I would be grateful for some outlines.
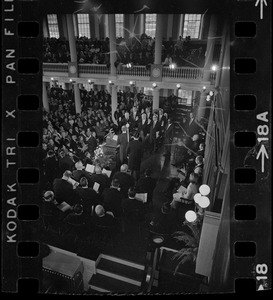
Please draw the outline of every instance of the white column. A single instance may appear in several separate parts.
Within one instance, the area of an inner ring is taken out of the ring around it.
[[[173,14],[168,14],[168,18],[167,31],[167,40],[171,37],[172,37],[173,21]]]
[[[99,18],[95,13],[94,18],[95,33],[95,37],[99,40],[100,39],[99,26]]]
[[[160,89],[156,88],[153,90],[153,110],[155,109],[159,109],[159,99]]]
[[[205,81],[209,81],[210,79],[211,68],[213,56],[217,27],[217,19],[215,15],[212,15],[211,17],[209,30],[207,43],[204,68],[203,80]],[[204,117],[207,107],[206,94],[205,92],[201,92],[201,93],[198,110],[197,115],[197,120],[199,121]]]
[[[117,86],[113,85],[111,87],[110,85],[111,95],[111,99],[112,115],[112,119],[115,124],[117,124],[117,123],[114,117],[114,112],[116,111],[118,103],[117,98]]]
[[[110,51],[110,72],[111,76],[116,76],[116,68],[114,64],[116,61],[116,31],[115,20],[115,16],[114,14],[110,14],[108,15],[109,33]]]
[[[48,97],[47,93],[46,82],[43,82],[43,98],[42,96],[43,103],[43,107],[47,113],[48,112],[50,111],[49,106]]]
[[[74,92],[75,102],[75,106],[76,114],[79,114],[77,113],[81,114],[81,102],[80,95],[79,84],[75,83],[74,86]]]
[[[108,37],[109,39],[109,17],[108,16],[110,15],[106,14],[105,15],[105,21],[104,25],[105,31],[105,38]]]
[[[160,64],[162,63],[161,59],[162,51],[162,40],[163,22],[163,15],[161,14],[157,14],[156,23],[156,28],[155,45],[155,57],[154,64]]]
[[[76,46],[75,35],[73,23],[73,18],[72,14],[67,14],[66,16],[67,20],[68,36],[69,40],[69,44],[70,52],[71,62],[77,62],[77,57]]]

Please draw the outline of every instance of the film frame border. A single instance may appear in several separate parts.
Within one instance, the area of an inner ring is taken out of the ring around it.
[[[3,183],[3,208],[2,212],[7,213],[10,206],[17,209],[19,204],[39,204],[40,187],[36,184],[18,184],[17,179],[17,172],[18,168],[40,167],[40,161],[39,146],[35,148],[21,148],[17,146],[16,135],[22,131],[31,131],[33,127],[38,128],[41,137],[42,87],[42,61],[40,51],[42,40],[42,35],[35,38],[25,38],[17,36],[17,23],[21,21],[38,21],[40,25],[40,33],[42,27],[41,20],[36,18],[40,15],[41,6],[38,1],[23,1],[16,2],[6,0],[3,5],[4,17],[2,22],[4,30],[3,39],[4,44],[2,73],[4,78],[2,95],[4,100],[2,106],[3,125],[2,138],[6,168],[2,167]],[[264,145],[270,161],[271,147],[271,106],[270,99],[271,95],[270,80],[260,82],[257,90],[257,83],[262,78],[271,78],[271,73],[266,68],[266,75],[261,68],[267,65],[269,56],[263,55],[266,49],[270,54],[271,42],[268,38],[267,31],[271,24],[271,19],[269,15],[270,8],[266,7],[262,21],[253,1],[234,1],[233,6],[230,35],[233,45],[230,58],[231,74],[230,88],[231,135],[244,130],[257,133],[258,126],[268,125],[268,144],[261,140],[257,144]],[[251,278],[256,280],[256,290],[271,288],[271,260],[270,251],[262,246],[265,240],[270,240],[270,230],[258,236],[257,231],[267,225],[271,226],[271,218],[269,214],[271,206],[269,186],[270,187],[271,169],[268,165],[263,173],[258,164],[256,168],[256,183],[248,185],[234,183],[234,175],[232,170],[230,180],[231,244],[231,274],[240,278]],[[5,243],[1,251],[6,259],[14,252],[14,261],[7,266],[6,261],[2,258],[2,270],[3,286],[6,291],[17,291],[17,279],[22,278],[40,278],[41,263],[38,258],[17,258],[14,243]],[[3,233],[5,237],[16,231],[16,241],[39,241],[38,234],[24,235],[28,224],[13,217],[9,226],[17,226],[13,231],[8,226],[8,217],[2,219]],[[19,74],[14,66],[20,57],[35,57],[39,59],[39,73],[34,75]],[[257,69],[255,74],[249,75],[237,75],[234,69],[234,59],[253,56],[257,62]],[[243,21],[254,21],[257,26],[256,37],[246,40],[242,37],[238,38],[234,34],[234,23]],[[239,241],[253,241],[257,244],[255,258],[234,257],[234,244]],[[239,221],[234,219],[234,210],[237,204],[255,205],[256,209],[256,221]],[[250,94],[256,96],[256,109],[246,112],[239,112],[234,107],[235,97],[241,94]],[[34,95],[39,96],[39,109],[35,111],[23,111],[18,109],[17,102],[18,95]],[[242,161],[245,153],[231,143],[230,154],[236,158],[231,164],[232,169],[243,168]],[[261,198],[265,199],[262,208],[253,197],[254,192]],[[28,47],[26,41],[31,39],[32,46]],[[14,49],[8,53],[10,57],[6,57],[7,49]],[[263,45],[259,44],[260,40],[266,41]],[[261,279],[258,277],[264,277],[269,274],[267,279]],[[9,35],[7,31],[13,32],[15,35]],[[244,122],[242,116],[248,116]],[[268,101],[259,100],[267,97]],[[14,4],[14,10],[9,6]],[[265,134],[259,134],[261,139]],[[255,121],[249,123],[250,119]],[[31,119],[31,124],[27,123]],[[247,231],[253,229],[251,233]]]

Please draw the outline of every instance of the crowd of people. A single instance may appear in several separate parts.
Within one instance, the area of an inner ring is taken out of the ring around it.
[[[116,67],[130,63],[134,65],[148,66],[154,63],[155,39],[143,33],[141,36],[127,39],[119,37],[116,41],[117,59],[115,63]],[[163,66],[168,66],[173,63],[179,66],[192,66],[192,63],[201,67],[204,62],[205,47],[201,46],[192,46],[190,36],[184,39],[180,36],[178,40],[173,42],[172,38],[162,41],[162,62]],[[109,37],[99,41],[95,38],[90,38],[82,37],[76,39],[77,61],[83,64],[102,64],[110,67],[110,56]],[[60,63],[66,63],[70,61],[69,42],[63,38],[44,38],[43,49],[43,62]]]
[[[145,96],[141,91],[137,93],[118,91],[118,106],[112,120],[111,107],[111,96],[106,90],[94,91],[80,90],[82,106],[82,114],[76,114],[73,98],[73,90],[65,90],[59,87],[53,87],[48,91],[50,102],[50,113],[44,112],[43,121],[43,202],[43,212],[46,217],[65,226],[83,225],[84,228],[105,226],[117,230],[126,230],[135,224],[130,221],[137,217],[144,217],[147,213],[153,217],[149,219],[148,227],[152,230],[170,233],[177,225],[176,220],[182,220],[186,210],[194,207],[193,197],[202,183],[205,129],[197,121],[192,113],[179,124],[181,131],[181,138],[174,138],[175,126],[172,117],[161,108],[153,111],[150,102],[145,100]],[[153,193],[158,181],[152,177],[153,170],[147,168],[144,173],[140,175],[140,168],[144,153],[152,154],[163,150],[165,157],[171,159],[173,164],[177,169],[179,176],[171,180],[166,193],[168,201],[164,203],[160,211],[153,211]],[[110,177],[103,173],[103,166],[96,163],[92,173],[85,170],[87,164],[94,165],[94,154],[97,147],[109,136],[116,135],[118,148],[117,157],[117,167],[112,172]],[[182,184],[185,188],[185,193],[178,199],[174,199],[173,195]],[[137,199],[137,193],[147,193],[147,203],[143,203]]]

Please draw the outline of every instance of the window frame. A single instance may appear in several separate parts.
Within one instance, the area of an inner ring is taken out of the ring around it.
[[[155,38],[156,34],[156,26],[157,18],[157,14],[145,14],[144,27],[144,31],[146,35],[151,37],[154,38]],[[150,31],[152,30],[153,32],[153,29],[148,29],[147,26],[148,25],[153,25],[155,26],[154,31],[154,35],[148,34],[147,32],[148,30]],[[147,23],[147,17],[148,15],[155,16],[155,20],[149,21]]]
[[[82,37],[91,38],[90,22],[89,15],[90,14],[77,14],[77,26],[79,38]],[[89,35],[84,35],[81,33],[82,29],[84,30],[82,31],[89,33]],[[84,20],[78,20],[80,19],[79,16],[84,16]],[[82,28],[79,28],[82,26],[80,25],[86,25]],[[83,29],[84,27],[85,29]]]
[[[60,32],[59,27],[57,14],[47,14],[47,21],[48,33],[50,38],[54,38],[59,39],[60,37]],[[54,18],[52,19],[56,18],[56,23],[55,20],[51,20],[50,20],[49,16],[51,16]],[[53,34],[52,36],[51,31],[50,29],[52,25],[53,28],[52,27],[53,30]],[[54,30],[53,27],[54,28],[58,30]]]
[[[181,33],[182,38],[184,39],[190,34],[186,34],[184,37],[185,22],[188,22],[192,20],[187,19],[186,21],[186,16],[192,15],[196,15],[196,16],[200,15],[200,20],[195,20],[195,22],[200,21],[198,33],[198,36],[196,37],[192,37],[191,35],[191,39],[194,40],[200,40],[201,38],[202,31],[203,25],[203,14],[184,14],[183,17],[183,23]]]

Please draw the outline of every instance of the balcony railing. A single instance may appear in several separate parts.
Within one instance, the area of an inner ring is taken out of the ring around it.
[[[162,77],[172,79],[180,79],[202,81],[204,72],[203,68],[179,67],[172,69],[168,67],[163,67],[162,72]],[[125,65],[117,68],[117,76],[130,76],[138,78],[148,79],[150,76],[150,70],[145,67],[147,66],[135,66],[131,69],[128,69]],[[90,64],[79,64],[78,66],[80,74],[101,75],[110,75],[110,69],[106,65]],[[68,63],[43,63],[43,72],[62,73],[68,73]],[[210,75],[210,79],[211,83],[215,82],[216,73],[213,71]]]
[[[109,75],[110,73],[110,69],[105,66],[107,65],[91,64],[79,64],[79,73],[88,74],[97,74],[104,75],[102,74]]]

